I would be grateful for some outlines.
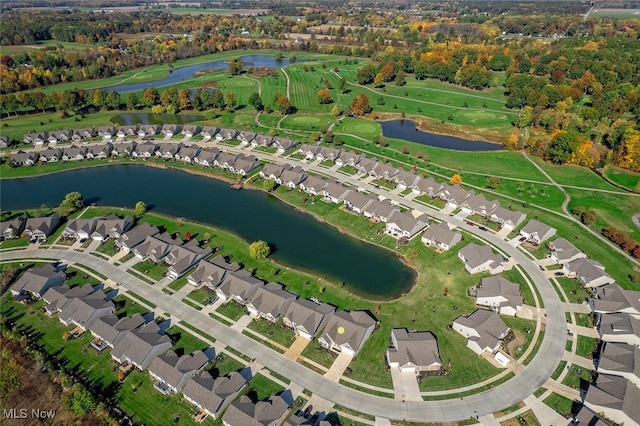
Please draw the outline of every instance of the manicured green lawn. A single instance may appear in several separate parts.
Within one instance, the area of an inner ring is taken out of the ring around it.
[[[288,348],[292,343],[295,337],[292,331],[282,326],[282,320],[277,321],[274,325],[271,324],[265,320],[255,319],[249,324],[248,328],[283,346]]]
[[[204,342],[190,333],[175,325],[174,325],[167,329],[165,333],[171,337],[172,341],[176,341],[172,349],[177,353],[181,352],[184,354],[190,354],[196,351],[205,349],[209,346]]]
[[[576,353],[577,355],[589,358],[591,357],[593,352],[595,349],[595,340],[594,338],[581,335],[577,335],[577,344]]]
[[[88,274],[73,267],[69,267],[65,272],[67,276],[67,279],[64,283],[70,287],[86,285],[95,285],[100,283],[101,281]]]
[[[155,263],[149,260],[145,260],[134,265],[133,268],[138,271],[152,279],[158,281],[162,279],[167,271],[167,267],[163,262]]]
[[[249,383],[248,391],[256,391],[258,400],[263,400],[269,397],[285,390],[286,389],[277,384],[263,375],[259,373],[253,377]]]
[[[177,291],[184,287],[184,286],[188,284],[187,277],[185,276],[171,282],[171,283],[167,286],[173,290]]]
[[[585,288],[581,287],[577,279],[570,278],[564,277],[557,277],[555,278],[563,289],[565,294],[569,298],[569,302],[574,303],[581,303],[592,296],[589,290]]]
[[[578,326],[589,327],[593,327],[592,316],[591,314],[587,314],[575,313],[576,323]]]
[[[238,305],[232,301],[227,303],[220,306],[220,307],[215,311],[234,321],[236,321],[246,313],[246,308]]]
[[[131,316],[135,314],[146,314],[149,310],[138,303],[127,297],[123,295],[119,295],[111,300],[116,304],[116,313],[119,317],[126,316]]]
[[[206,287],[204,287],[191,291],[187,297],[201,304],[205,305],[213,298],[215,298],[215,292],[211,290]]]
[[[301,354],[303,357],[308,358],[327,368],[329,368],[333,363],[336,357],[330,352],[319,345],[316,340],[315,340],[308,344]]]
[[[517,339],[524,339],[523,343],[514,348],[510,348],[510,355],[517,359],[525,352],[532,340],[534,335],[536,325],[535,321],[525,319],[506,316],[501,316],[504,322],[511,328]]]
[[[636,192],[640,191],[640,174],[625,170],[611,165],[607,165],[604,169],[604,175],[611,181],[623,187]]]
[[[571,410],[573,402],[568,398],[567,398],[554,392],[549,396],[543,402],[556,411],[566,417],[569,417],[571,414]]]
[[[105,242],[98,246],[96,250],[97,252],[105,254],[110,257],[114,255],[118,252],[115,245],[115,240],[111,239],[109,239],[109,240]]]
[[[562,360],[552,375],[551,378],[555,380],[556,379],[559,377],[566,367],[567,362]]]
[[[591,378],[591,369],[585,368],[575,365],[571,365],[570,370],[561,383],[576,389],[580,389],[581,383],[590,382]]]

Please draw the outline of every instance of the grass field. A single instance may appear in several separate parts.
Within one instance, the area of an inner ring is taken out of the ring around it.
[[[89,44],[52,40],[38,41],[35,45],[8,45],[0,46],[0,53],[11,54],[48,48],[63,48],[69,50],[82,50],[90,48],[94,49],[98,47],[98,44]]]
[[[606,178],[620,186],[636,192],[640,192],[640,174],[625,170],[611,165],[607,165],[604,170],[603,173]]]

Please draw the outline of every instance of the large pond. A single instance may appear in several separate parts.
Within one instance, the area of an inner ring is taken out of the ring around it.
[[[105,90],[114,90],[119,93],[126,93],[136,91],[140,91],[150,87],[160,88],[171,85],[193,78],[198,72],[225,69],[229,67],[228,60],[224,59],[197,64],[174,69],[169,72],[167,78],[150,82],[121,85],[106,87]],[[272,68],[280,68],[288,65],[292,63],[289,59],[283,59],[279,60],[272,56],[258,55],[247,55],[240,58],[244,69],[251,68],[265,67]]]
[[[172,169],[159,169],[137,165],[115,165],[62,172],[46,176],[5,180],[1,180],[0,202],[4,211],[58,205],[67,192],[80,191],[87,202],[114,206],[133,207],[137,201],[142,200],[155,211],[177,217],[182,217],[229,230],[250,242],[261,239],[270,243],[274,248],[273,258],[280,263],[311,272],[347,286],[358,294],[378,299],[394,298],[410,289],[415,280],[415,272],[401,262],[394,253],[343,234],[331,226],[319,222],[309,215],[302,213],[264,192],[248,190],[237,191],[230,188],[228,183]]]
[[[203,115],[195,114],[168,114],[164,113],[160,114],[139,112],[137,113],[126,113],[113,116],[110,120],[113,124],[124,125],[135,125],[139,124],[146,125],[182,124],[186,124],[196,121],[203,121],[206,119]]]
[[[435,134],[422,131],[416,128],[415,123],[410,120],[394,120],[392,121],[385,121],[380,123],[385,137],[401,139],[435,147],[463,151],[491,151],[504,149],[501,145],[497,144],[479,141],[471,141],[449,136]]]

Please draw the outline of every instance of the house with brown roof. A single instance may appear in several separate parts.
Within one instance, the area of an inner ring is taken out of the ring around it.
[[[600,352],[600,356],[597,368],[599,373],[618,375],[623,377],[640,387],[640,347],[624,343],[606,342],[602,345]]]
[[[149,260],[152,262],[157,263],[167,255],[174,246],[183,244],[181,240],[174,239],[171,235],[165,232],[161,234],[152,236],[147,236],[144,241],[133,249],[133,252],[138,259],[143,260]]]
[[[284,289],[283,285],[275,282],[270,282],[262,286],[258,286],[246,305],[249,314],[255,317],[262,318],[272,323],[276,322],[289,306],[293,300],[297,299],[297,294]]]
[[[616,282],[615,280],[605,272],[605,267],[598,262],[591,259],[584,258],[580,258],[565,264],[562,269],[566,276],[572,278],[577,278],[581,285],[592,288]]]
[[[431,246],[435,246],[437,249],[445,251],[456,245],[462,238],[462,234],[458,232],[449,229],[448,225],[445,223],[431,225],[423,234],[420,240],[426,245]]]
[[[80,146],[72,145],[63,149],[63,153],[61,159],[61,160],[65,162],[70,161],[81,161],[85,159],[87,155],[88,149],[84,146]]]
[[[468,315],[461,315],[454,320],[452,325],[454,330],[467,339],[467,347],[479,355],[486,351],[494,353],[498,350],[502,341],[508,334],[510,329],[504,322],[499,315],[494,312],[485,310],[477,310]]]
[[[519,285],[511,282],[500,276],[490,276],[492,277],[483,278],[476,290],[476,305],[488,307],[500,314],[512,316],[516,316],[517,312],[521,309],[523,302]]]
[[[91,238],[95,241],[99,241],[104,242],[111,238],[115,240],[121,237],[121,235],[129,230],[134,224],[134,217],[128,216],[121,218],[114,214],[108,216],[103,218],[98,218],[95,229],[91,235]]]
[[[292,301],[282,317],[284,326],[293,329],[294,333],[307,339],[312,340],[315,335],[321,327],[325,324],[327,319],[335,312],[335,307],[315,300],[303,299],[297,299]]]
[[[582,426],[586,425],[591,426],[617,426],[607,420],[603,419],[600,415],[588,407],[583,404],[579,412],[575,414],[571,423],[570,426]]]
[[[602,313],[625,313],[636,316],[640,316],[640,291],[627,290],[614,283],[597,287],[593,289],[595,297],[589,300],[590,307],[593,312]]]
[[[377,321],[365,311],[339,311],[329,317],[327,324],[322,334],[318,339],[318,343],[326,349],[338,353],[344,352],[355,356],[363,346],[365,342],[374,330]]]
[[[416,375],[424,371],[439,371],[442,367],[436,338],[430,331],[409,331],[405,328],[392,329],[391,335],[391,339],[393,347],[388,349],[386,353],[387,364],[392,368],[397,368],[401,372],[414,372]]]
[[[25,134],[23,138],[23,142],[26,144],[32,144],[38,146],[42,146],[46,141],[47,143],[48,135],[46,132],[36,132],[34,133],[29,133]]]
[[[563,264],[575,260],[579,258],[585,258],[587,254],[585,254],[578,249],[572,244],[564,238],[558,238],[548,243],[548,246],[551,251],[550,257],[553,259],[556,264]]]
[[[259,401],[254,404],[248,396],[244,395],[237,400],[231,403],[222,417],[222,421],[225,426],[275,426],[280,424],[284,419],[290,407],[290,401],[285,401],[281,395],[275,395],[264,401]]]
[[[166,335],[162,334],[158,325],[152,321],[140,327],[126,332],[120,341],[115,344],[110,356],[119,363],[129,362],[137,368],[141,370],[147,369],[154,358],[170,349],[172,345],[170,338]]]
[[[62,237],[66,239],[82,240],[86,240],[91,236],[95,229],[99,218],[91,218],[87,219],[81,218],[76,218],[68,221],[66,226],[62,233]]]
[[[389,201],[385,200],[383,201],[379,201],[366,205],[363,209],[363,215],[368,219],[372,219],[377,220],[381,222],[386,223],[391,214],[399,210],[392,204]]]
[[[117,132],[114,126],[110,125],[106,126],[102,126],[98,127],[98,136],[102,137],[105,139],[111,139]]]
[[[188,355],[178,356],[172,349],[155,357],[149,365],[148,369],[150,376],[158,381],[153,385],[157,390],[166,394],[168,391],[177,392],[181,391],[189,379],[195,376],[202,367],[209,362],[209,358],[203,351],[197,351]]]
[[[535,219],[531,219],[520,231],[520,236],[526,238],[530,242],[534,244],[538,245],[555,235],[556,231],[555,229]]]
[[[44,264],[46,265],[32,267],[25,271],[22,275],[10,288],[12,294],[15,296],[26,293],[40,299],[50,288],[60,286],[66,280],[66,276],[63,270],[51,264]]]
[[[240,270],[233,272],[227,272],[224,277],[223,282],[215,289],[216,295],[226,303],[231,299],[242,306],[246,305],[253,295],[258,287],[264,283],[261,280],[252,276],[250,272],[245,270]]]
[[[354,167],[358,170],[358,174],[360,175],[369,174],[373,172],[378,163],[378,161],[372,158],[367,158],[365,157],[360,160]]]
[[[164,261],[169,267],[167,273],[167,277],[170,279],[176,279],[182,276],[198,262],[207,257],[212,253],[212,249],[209,247],[200,247],[200,243],[195,239],[193,239],[182,245],[173,245],[170,250],[167,256],[164,257]]]
[[[118,318],[115,314],[110,314],[96,319],[88,328],[94,337],[102,341],[111,348],[123,338],[126,332],[137,328],[145,324],[145,319],[139,314],[134,314],[133,316],[129,317]]]
[[[492,274],[500,273],[504,271],[504,265],[505,261],[501,255],[494,253],[490,246],[486,245],[479,245],[475,243],[471,243],[459,250],[458,257],[463,261],[465,269],[469,274],[473,274],[483,272],[488,272]]]
[[[219,416],[243,389],[250,378],[250,372],[246,369],[241,372],[233,372],[221,377],[214,379],[209,372],[204,371],[188,380],[182,390],[184,398],[195,405],[216,420]]]
[[[640,345],[640,320],[631,315],[623,313],[612,313],[608,314],[601,314],[598,320],[598,328],[602,341],[626,343],[633,345]]]
[[[640,418],[640,388],[623,377],[619,376],[604,374],[599,374],[595,385],[591,384],[588,389],[584,398],[585,405],[597,412],[604,412],[607,418],[611,419],[621,424],[640,424]]]
[[[411,239],[428,226],[428,220],[425,214],[415,217],[409,213],[405,213],[395,210],[388,216],[385,227],[385,233],[395,238],[406,238]]]
[[[394,177],[400,172],[400,169],[388,163],[382,162],[377,162],[375,166],[369,171],[369,175],[377,178],[386,180],[390,181]]]

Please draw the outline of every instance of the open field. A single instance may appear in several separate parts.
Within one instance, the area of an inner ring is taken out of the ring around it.
[[[636,192],[640,192],[640,174],[616,167],[611,165],[607,165],[604,169],[603,173],[605,177],[616,184],[620,186]]]
[[[90,44],[71,42],[51,40],[38,41],[35,45],[6,45],[0,46],[0,53],[11,54],[48,48],[58,48],[82,50],[90,48],[97,48],[99,44]]]
[[[599,17],[607,17],[624,19],[635,18],[640,18],[640,11],[637,9],[631,9],[609,8],[599,8],[593,10],[590,14],[590,16]]]

